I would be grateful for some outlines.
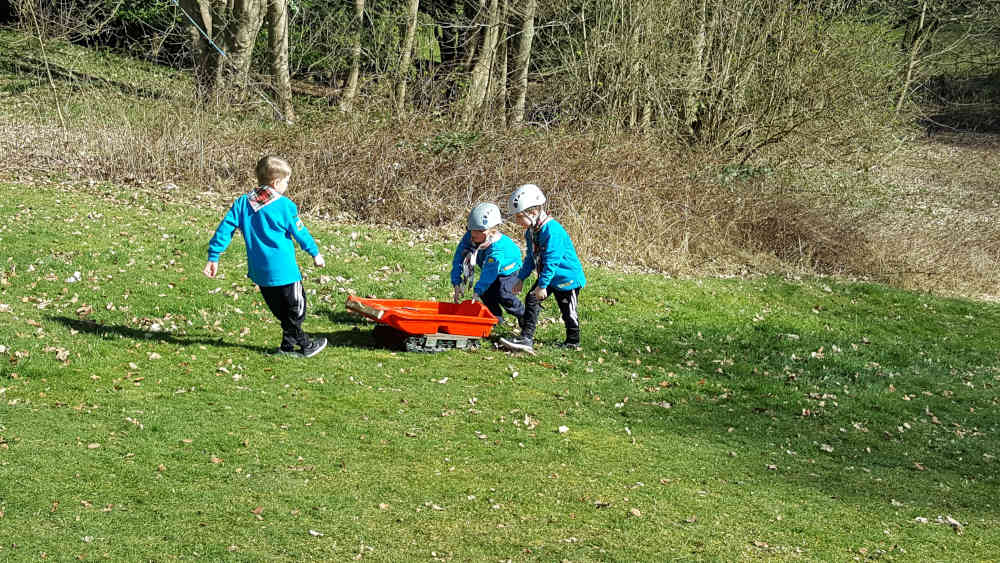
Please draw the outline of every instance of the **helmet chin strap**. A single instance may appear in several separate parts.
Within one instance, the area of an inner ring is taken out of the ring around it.
[[[533,229],[537,229],[541,227],[548,218],[548,216],[544,209],[540,209],[534,220],[532,226]]]

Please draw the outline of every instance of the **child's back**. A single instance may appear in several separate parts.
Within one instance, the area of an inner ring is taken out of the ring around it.
[[[276,353],[294,354],[296,345],[300,346],[300,355],[310,357],[320,352],[327,344],[326,338],[311,339],[301,328],[306,314],[306,297],[301,283],[302,277],[296,261],[293,239],[312,256],[316,266],[322,267],[325,263],[317,244],[299,217],[296,205],[282,194],[287,190],[292,168],[283,159],[268,156],[261,159],[255,168],[259,186],[251,192],[237,198],[222,220],[209,243],[208,260],[204,269],[205,275],[213,278],[217,275],[219,258],[229,245],[236,229],[243,233],[248,261],[248,277],[259,287],[266,304],[281,324],[283,339]]]
[[[312,257],[320,254],[317,244],[298,216],[297,206],[289,199],[280,194],[261,206],[255,199],[256,191],[243,195],[234,202],[209,244],[209,260],[216,261],[231,242],[233,230],[237,229],[242,233],[245,243],[248,262],[248,277],[258,285],[268,287],[293,283],[302,279],[295,257],[295,241]]]
[[[579,293],[586,283],[584,272],[569,234],[559,222],[547,215],[544,209],[546,198],[539,188],[533,184],[527,184],[517,188],[511,196],[509,204],[510,212],[522,226],[526,227],[525,236],[527,248],[527,256],[517,276],[521,282],[515,287],[519,293],[523,282],[535,271],[538,277],[525,298],[525,312],[521,324],[521,337],[511,339],[501,338],[500,343],[509,349],[534,353],[534,335],[542,303],[551,293],[555,297],[566,328],[564,347],[575,349],[580,348],[580,328],[577,308]]]
[[[546,288],[553,286],[564,291],[583,287],[586,283],[586,277],[572,241],[567,231],[556,219],[548,216],[538,228],[529,227],[525,232],[527,256],[518,277],[525,280],[534,268],[538,275],[537,286]]]

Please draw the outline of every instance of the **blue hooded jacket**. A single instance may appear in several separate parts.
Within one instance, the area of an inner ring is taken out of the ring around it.
[[[319,254],[319,248],[311,235],[298,216],[297,206],[289,199],[280,195],[255,211],[249,202],[252,193],[238,197],[220,223],[208,245],[208,261],[216,262],[229,245],[235,230],[240,230],[245,242],[248,261],[248,277],[256,284],[263,287],[281,286],[301,281],[302,277],[296,261],[293,239],[298,242],[302,249],[314,257]]]
[[[476,264],[481,268],[480,277],[473,289],[474,293],[482,296],[498,277],[516,274],[522,266],[521,250],[515,242],[505,235],[501,234],[497,240],[476,255]],[[467,231],[459,243],[453,258],[451,274],[452,285],[459,285],[462,280],[463,263],[466,255],[475,250],[475,245],[471,242],[471,234]]]
[[[518,274],[519,279],[524,280],[536,269],[538,277],[537,287],[548,288],[553,286],[562,292],[584,287],[586,280],[582,267],[572,242],[564,227],[556,219],[548,218],[538,229],[530,228],[524,232],[527,245],[527,255]]]

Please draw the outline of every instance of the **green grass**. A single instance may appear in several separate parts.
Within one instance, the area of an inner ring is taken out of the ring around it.
[[[563,328],[551,303],[537,337],[543,344],[537,357],[512,356],[493,349],[425,355],[390,352],[373,345],[370,324],[344,312],[347,291],[382,297],[448,298],[447,268],[456,238],[308,222],[327,257],[327,268],[314,269],[300,252],[311,308],[305,327],[332,340],[329,349],[310,360],[268,357],[281,332],[248,279],[239,238],[222,258],[222,280],[202,277],[206,243],[224,209],[220,200],[171,201],[172,194],[129,192],[115,186],[4,185],[0,229],[0,559],[219,560],[449,560],[638,561],[745,559],[963,561],[991,559],[1000,540],[998,464],[999,306],[832,279],[673,279],[588,268],[589,283],[581,298],[585,351],[555,352]],[[938,517],[961,521],[961,535]]]
[[[76,82],[79,88],[91,82],[112,86],[130,93],[169,97],[189,94],[190,86],[181,72],[105,50],[87,49],[65,41],[45,40],[45,58],[41,54],[37,37],[0,28],[0,48],[4,49],[0,60],[0,69],[16,73],[30,70],[43,80],[51,73],[54,79]]]

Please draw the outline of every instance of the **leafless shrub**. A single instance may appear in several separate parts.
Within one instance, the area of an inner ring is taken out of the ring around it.
[[[1000,278],[1000,228],[996,225],[995,170],[1000,169],[996,146],[960,148],[974,153],[983,166],[969,170],[954,146],[858,154],[817,142],[825,158],[795,161],[778,151],[767,155],[783,167],[763,173],[750,162],[739,168],[710,150],[679,148],[634,135],[552,129],[542,134],[530,128],[519,132],[457,130],[453,122],[408,116],[389,119],[364,111],[341,115],[328,108],[303,109],[297,127],[272,125],[265,103],[249,102],[235,109],[200,105],[182,92],[155,98],[140,98],[104,84],[56,83],[66,113],[62,128],[49,107],[49,81],[36,76],[25,78],[25,91],[9,98],[0,127],[0,175],[23,179],[58,174],[153,188],[172,182],[182,188],[171,197],[187,198],[206,191],[219,194],[219,204],[250,188],[252,164],[264,153],[287,156],[294,170],[292,194],[304,210],[343,222],[362,222],[393,226],[462,228],[462,219],[472,204],[485,200],[502,204],[515,186],[528,181],[539,184],[551,200],[550,211],[568,227],[581,254],[593,262],[637,266],[682,275],[796,271],[868,276],[907,286],[968,293],[994,293]],[[924,222],[917,213],[897,213],[899,206],[919,201],[941,215]]]

